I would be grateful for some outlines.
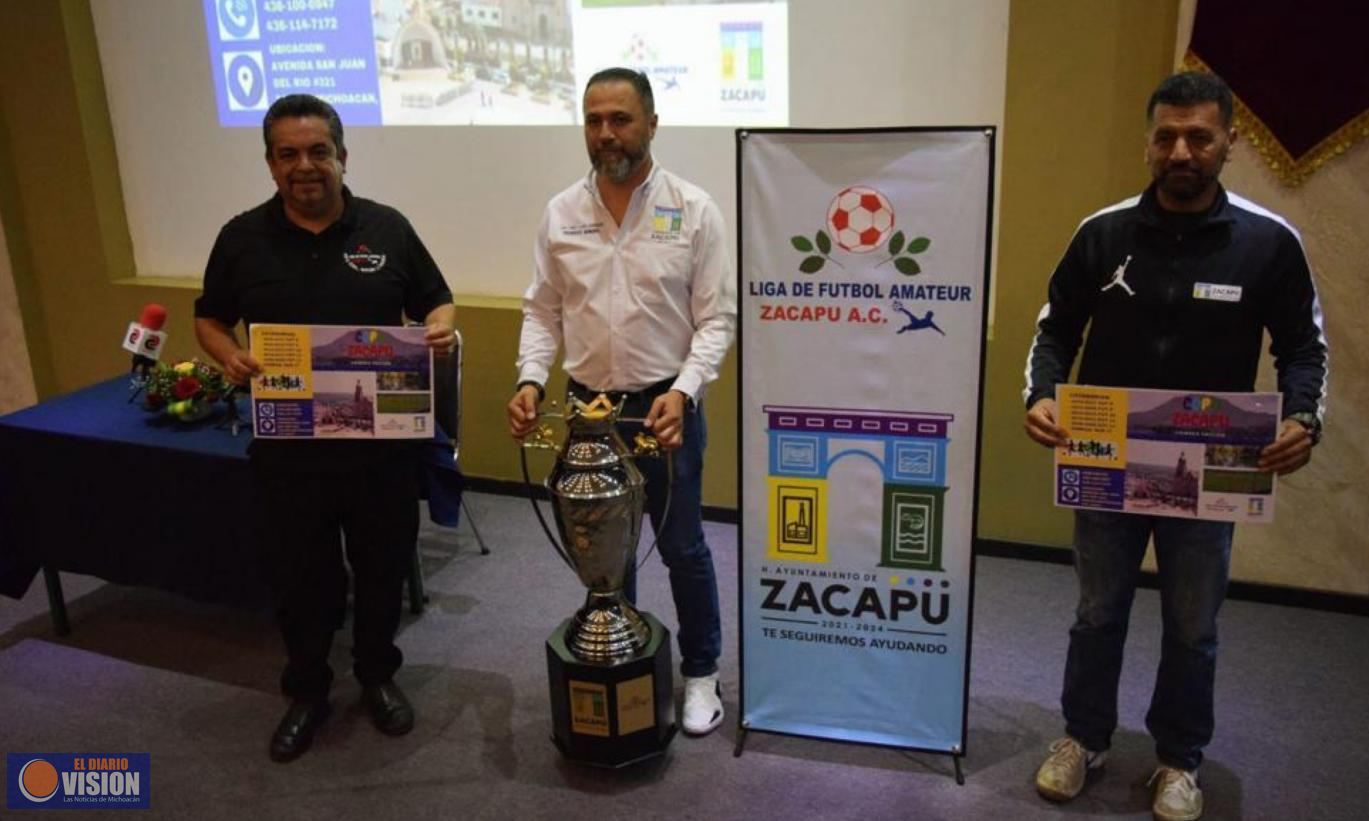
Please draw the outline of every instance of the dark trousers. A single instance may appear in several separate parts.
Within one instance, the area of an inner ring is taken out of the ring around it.
[[[418,468],[412,451],[405,450],[363,463],[323,473],[252,460],[259,490],[258,507],[264,557],[288,660],[281,678],[281,690],[292,699],[326,698],[333,676],[328,660],[334,632],[344,621],[350,565],[353,591],[354,674],[363,687],[388,682],[402,664],[402,654],[394,642],[402,611],[402,586],[411,565],[418,529]]]
[[[1233,530],[1231,523],[1094,511],[1075,512],[1075,564],[1081,591],[1076,620],[1071,630],[1062,701],[1067,733],[1093,751],[1108,749],[1118,720],[1117,697],[1130,611],[1138,581],[1141,562],[1151,535],[1155,543],[1163,622],[1161,658],[1146,724],[1156,743],[1156,755],[1162,763],[1184,769],[1197,769],[1214,729],[1213,701],[1218,640],[1216,619],[1226,591]]]
[[[681,657],[681,673],[692,678],[716,673],[721,647],[720,607],[713,559],[703,531],[701,513],[701,485],[706,433],[702,409],[686,410],[682,445],[669,458],[642,458],[635,461],[646,481],[646,507],[653,533],[649,535],[667,568],[678,622],[677,638]],[[624,417],[645,418],[654,399],[669,389],[672,378],[638,393],[627,394],[623,412]],[[636,602],[636,573],[634,567],[625,579],[624,592],[629,601]],[[640,423],[620,423],[619,430],[627,443],[643,429]],[[598,395],[571,379],[570,392],[586,402]],[[609,394],[615,404],[623,394]],[[674,472],[667,474],[667,463]]]

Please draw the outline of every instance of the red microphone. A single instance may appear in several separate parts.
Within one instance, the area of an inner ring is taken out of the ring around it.
[[[167,311],[163,305],[149,302],[142,310],[139,319],[128,326],[122,347],[133,354],[131,371],[139,372],[145,377],[153,364],[159,359],[167,334],[161,330],[166,321]]]

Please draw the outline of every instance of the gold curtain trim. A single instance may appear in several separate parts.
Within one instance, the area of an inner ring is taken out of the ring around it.
[[[1233,91],[1234,113],[1233,120],[1239,132],[1252,144],[1266,164],[1285,186],[1297,187],[1329,161],[1345,152],[1358,141],[1369,138],[1369,109],[1355,116],[1300,157],[1294,158],[1266,125]],[[1188,70],[1216,73],[1191,50],[1184,55],[1183,66]]]

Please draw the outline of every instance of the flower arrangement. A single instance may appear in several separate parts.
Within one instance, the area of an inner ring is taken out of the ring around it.
[[[146,379],[144,407],[150,411],[163,411],[177,421],[190,422],[204,418],[212,412],[214,403],[230,395],[233,388],[218,369],[197,359],[175,363],[174,365],[158,361]]]

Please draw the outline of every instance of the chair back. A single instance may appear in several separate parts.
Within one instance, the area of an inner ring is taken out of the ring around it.
[[[450,354],[434,356],[434,413],[436,424],[451,442],[454,461],[459,461],[462,413],[462,360],[464,349],[463,340],[459,332],[455,332],[455,346]]]

